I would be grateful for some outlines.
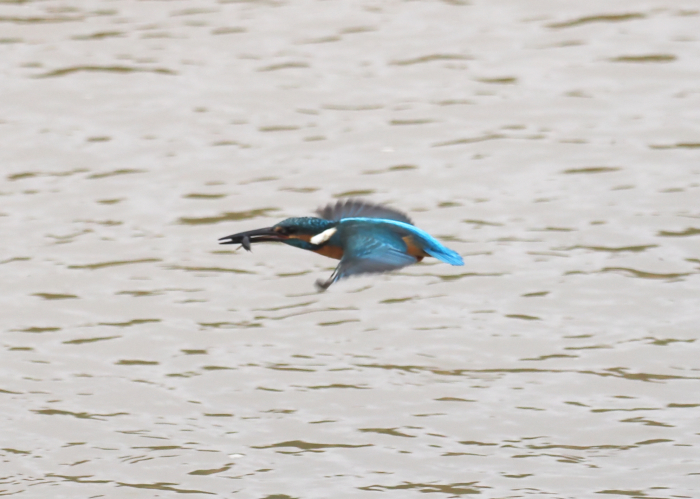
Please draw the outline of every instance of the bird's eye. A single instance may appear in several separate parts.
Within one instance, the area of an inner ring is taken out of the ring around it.
[[[279,226],[274,229],[278,234],[279,234],[284,236],[296,233],[297,229],[293,227],[289,227]]]

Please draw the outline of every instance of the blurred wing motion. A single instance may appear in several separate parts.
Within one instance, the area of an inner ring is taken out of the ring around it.
[[[416,246],[426,254],[445,262],[455,266],[459,266],[464,265],[463,259],[459,254],[443,245],[436,239],[426,232],[418,228],[400,221],[388,220],[380,220],[367,218],[344,219],[343,224],[355,221],[370,223],[376,227],[385,229],[384,233],[390,231],[397,234],[405,242],[407,237]]]
[[[367,273],[380,273],[399,269],[417,262],[417,258],[406,253],[406,245],[400,235],[393,232],[383,232],[380,237],[366,231],[359,225],[353,224],[347,227],[343,227],[345,246],[344,252],[339,264],[327,281],[317,281],[316,285],[321,289],[325,289],[338,280],[353,275]]]
[[[348,218],[364,218],[393,220],[412,225],[414,224],[407,215],[399,211],[384,206],[367,203],[363,201],[353,199],[349,199],[345,201],[339,201],[334,205],[330,204],[323,208],[316,209],[316,213],[322,218],[331,221],[338,221]]]

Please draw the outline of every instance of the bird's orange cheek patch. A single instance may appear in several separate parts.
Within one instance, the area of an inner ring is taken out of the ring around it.
[[[288,236],[288,238],[293,239],[298,239],[303,240],[307,242],[309,242],[309,241],[311,237],[310,235],[306,235],[302,234],[303,235],[294,234],[292,234]]]
[[[295,239],[302,240],[308,242],[310,242],[310,240],[312,236],[307,234],[290,234],[285,236],[285,239]]]

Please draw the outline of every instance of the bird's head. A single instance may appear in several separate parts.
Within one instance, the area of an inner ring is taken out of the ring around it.
[[[231,235],[219,239],[220,244],[241,244],[246,250],[250,251],[250,244],[260,242],[281,242],[305,249],[313,250],[324,244],[335,232],[336,222],[310,217],[296,217],[286,219],[270,227],[263,228]]]

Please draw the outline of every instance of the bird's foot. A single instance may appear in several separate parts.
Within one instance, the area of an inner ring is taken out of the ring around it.
[[[315,284],[316,288],[319,292],[323,292],[327,290],[334,281],[333,277],[331,279],[324,281],[320,279],[316,280]]]

